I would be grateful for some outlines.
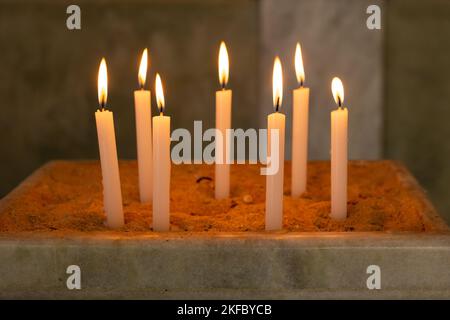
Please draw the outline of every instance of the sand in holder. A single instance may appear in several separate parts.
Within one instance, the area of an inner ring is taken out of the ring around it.
[[[265,178],[259,174],[259,165],[234,165],[231,169],[231,198],[222,200],[214,199],[214,165],[173,165],[171,187],[171,232],[159,233],[151,231],[151,204],[140,204],[139,198],[136,161],[121,161],[120,166],[125,218],[125,228],[113,231],[104,226],[100,167],[97,161],[54,161],[40,168],[0,202],[0,297],[7,298],[289,298],[389,298],[450,297],[450,231],[428,200],[419,185],[403,166],[391,161],[352,161],[349,165],[348,218],[342,222],[329,219],[330,205],[330,162],[311,162],[308,166],[308,191],[298,199],[290,196],[290,164],[285,164],[284,230],[276,232],[264,232]],[[81,290],[68,290],[67,285],[67,267],[77,265],[81,271]],[[373,274],[374,266],[379,269],[381,289],[369,289],[368,280]]]

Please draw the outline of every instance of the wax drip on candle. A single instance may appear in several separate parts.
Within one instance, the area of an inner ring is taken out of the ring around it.
[[[297,43],[295,53],[295,68],[297,80],[299,83],[301,88],[302,87],[303,87],[305,79],[305,75],[303,63],[301,47],[299,43]]]
[[[145,85],[146,79],[148,60],[148,52],[147,48],[143,51],[139,68],[138,77],[138,78],[140,89],[143,90]]]
[[[163,113],[165,106],[165,102],[163,89],[161,79],[159,73],[156,74],[155,87],[156,96],[157,106],[158,107],[161,117],[163,114]]]
[[[105,111],[106,107],[107,97],[107,86],[108,82],[107,73],[107,67],[106,63],[105,58],[102,58],[99,69],[98,76],[98,99],[100,107],[100,111]]]
[[[219,76],[219,80],[222,90],[225,90],[226,85],[228,81],[229,75],[229,62],[227,50],[225,43],[222,41],[220,45],[219,54],[218,72]]]
[[[275,112],[279,112],[282,102],[283,85],[282,74],[282,69],[281,62],[278,56],[277,55],[274,62],[273,75],[273,103],[275,110]]]
[[[344,99],[344,90],[342,82],[338,77],[334,77],[332,81],[332,83],[331,87],[333,96],[335,101],[338,106],[339,110],[340,108],[341,110]]]

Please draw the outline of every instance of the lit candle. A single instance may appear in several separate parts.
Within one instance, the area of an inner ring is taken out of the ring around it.
[[[170,179],[171,169],[170,146],[170,117],[163,115],[165,104],[163,89],[160,76],[156,75],[155,87],[157,106],[159,111],[159,115],[153,117],[153,170],[154,174],[153,203],[153,231],[168,231],[170,227]]]
[[[295,54],[295,69],[298,83],[300,84],[300,88],[293,90],[293,111],[292,134],[292,168],[291,193],[293,197],[297,197],[306,191],[307,177],[307,163],[308,141],[308,125],[309,103],[309,88],[304,87],[305,76],[302,56],[300,44],[297,43]]]
[[[152,201],[152,139],[151,116],[151,94],[149,90],[144,90],[144,87],[146,79],[148,55],[146,48],[143,52],[140,64],[138,75],[140,90],[134,91],[135,109],[136,132],[137,146],[137,155],[138,169],[139,187],[140,201],[144,203]]]
[[[274,161],[278,161],[278,171],[272,175],[267,175],[266,180],[266,213],[265,222],[266,230],[275,230],[282,229],[283,219],[283,192],[284,170],[285,129],[285,115],[279,112],[282,102],[283,91],[282,68],[281,63],[278,57],[275,58],[273,73],[273,104],[276,111],[268,116],[268,142],[267,153],[270,158],[270,162]],[[278,154],[271,154],[271,143],[278,143]],[[279,141],[272,141],[272,131],[277,129]]]
[[[335,219],[345,219],[347,216],[347,166],[348,158],[347,160],[348,114],[348,109],[342,106],[344,99],[344,92],[343,85],[340,79],[336,77],[332,79],[332,92],[335,100],[338,106],[338,109],[331,112],[331,217]]]
[[[231,117],[232,91],[225,89],[229,75],[229,63],[227,50],[224,42],[221,42],[219,53],[218,72],[219,70],[219,81],[222,89],[216,92],[216,130],[221,133],[222,139],[215,137],[216,146],[215,151],[216,156],[215,173],[215,199],[221,199],[229,197],[230,187],[230,165],[227,163],[228,153],[229,138],[226,131],[231,128]]]
[[[95,114],[99,146],[102,175],[103,188],[104,208],[106,215],[106,222],[109,227],[114,228],[122,227],[124,223],[121,188],[116,145],[113,112],[106,110],[107,94],[107,68],[105,59],[103,58],[99,67],[98,80],[98,98],[100,107]]]

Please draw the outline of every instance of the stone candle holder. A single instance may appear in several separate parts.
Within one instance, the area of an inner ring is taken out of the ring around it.
[[[330,162],[310,162],[308,168],[308,192],[298,199],[290,196],[290,162],[285,165],[284,230],[275,232],[264,232],[265,177],[259,175],[259,165],[234,165],[231,170],[231,198],[223,200],[214,200],[214,166],[200,165],[172,165],[171,198],[171,232],[159,233],[151,231],[151,204],[140,204],[139,198],[136,161],[120,161],[120,167],[125,219],[125,228],[111,231],[104,224],[100,167],[97,161],[55,161],[42,166],[0,202],[0,298],[275,298],[448,298],[450,294],[450,230],[437,213],[416,181],[402,165],[391,161],[350,161],[349,166],[348,218],[342,222],[329,219]],[[81,289],[69,290],[66,282],[74,265],[81,269]],[[381,289],[369,289],[367,282],[373,269],[369,266],[378,266],[380,271]]]

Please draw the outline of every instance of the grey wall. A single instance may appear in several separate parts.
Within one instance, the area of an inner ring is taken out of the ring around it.
[[[294,87],[293,51],[296,40],[302,41],[308,84],[311,88],[311,158],[327,158],[329,147],[329,111],[334,107],[330,91],[330,81],[334,74],[341,76],[346,86],[351,126],[351,156],[358,158],[377,158],[380,153],[380,141],[382,54],[381,32],[370,32],[365,27],[365,8],[369,1],[349,0],[292,1],[254,0],[179,0],[77,1],[82,11],[82,31],[68,31],[65,25],[67,1],[57,2],[49,0],[0,0],[0,108],[2,112],[0,123],[3,133],[0,137],[2,156],[0,194],[4,194],[44,161],[57,158],[97,158],[98,152],[93,114],[97,107],[96,78],[100,57],[106,56],[109,73],[109,107],[114,111],[119,157],[135,158],[135,136],[132,92],[137,86],[138,60],[143,47],[149,47],[151,66],[149,78],[152,89],[156,70],[161,73],[166,92],[167,112],[172,116],[173,126],[191,128],[194,120],[203,120],[205,128],[214,126],[214,91],[218,88],[217,71],[217,57],[219,41],[225,39],[230,55],[231,73],[229,87],[233,89],[233,126],[245,128],[266,126],[264,119],[271,110],[271,73],[274,53],[278,52],[283,59],[286,85],[283,111],[290,115],[291,91]]]
[[[383,32],[378,30],[369,30],[366,26],[366,8],[371,4],[377,4],[382,8],[384,1],[335,0],[298,1],[293,0],[261,0],[261,84],[267,84],[261,87],[261,124],[266,126],[266,114],[272,111],[272,94],[271,81],[274,56],[279,55],[284,65],[285,96],[282,109],[288,116],[287,133],[291,131],[292,89],[298,87],[294,66],[294,54],[296,42],[301,41],[306,78],[305,85],[311,88],[310,105],[310,136],[309,155],[311,159],[329,159],[330,135],[330,111],[336,108],[331,92],[331,81],[334,76],[340,77],[344,84],[345,96],[345,104],[349,110],[349,154],[352,159],[376,159],[381,156],[382,148],[383,64]],[[288,158],[290,153],[290,135],[287,134],[288,152]]]
[[[426,1],[414,0],[405,1],[395,0],[388,2],[387,18],[389,31],[386,45],[386,64],[387,79],[386,87],[385,152],[387,157],[401,160],[410,168],[429,192],[440,212],[450,221],[450,198],[449,194],[450,184],[450,91],[450,2],[443,0],[430,0]]]
[[[212,127],[214,116],[214,91],[218,89],[217,59],[220,40],[224,39],[228,44],[232,68],[230,81],[237,111],[233,116],[234,125],[242,127],[254,127],[258,125],[256,115],[258,56],[258,16],[257,1],[248,0],[180,1],[77,1],[82,11],[82,31],[69,31],[66,27],[66,6],[73,2],[39,1],[4,1],[0,2],[0,116],[2,163],[0,170],[0,194],[3,195],[33,170],[47,160],[58,158],[98,158],[98,150],[94,116],[97,105],[96,78],[101,57],[106,56],[109,73],[109,107],[114,112],[119,156],[123,158],[135,158],[135,138],[133,92],[137,87],[137,69],[142,48],[149,47],[151,67],[148,81],[153,91],[155,71],[161,72],[166,94],[167,114],[172,115],[172,127],[192,127],[195,119],[202,119],[205,127]],[[153,113],[157,109],[153,100]]]

